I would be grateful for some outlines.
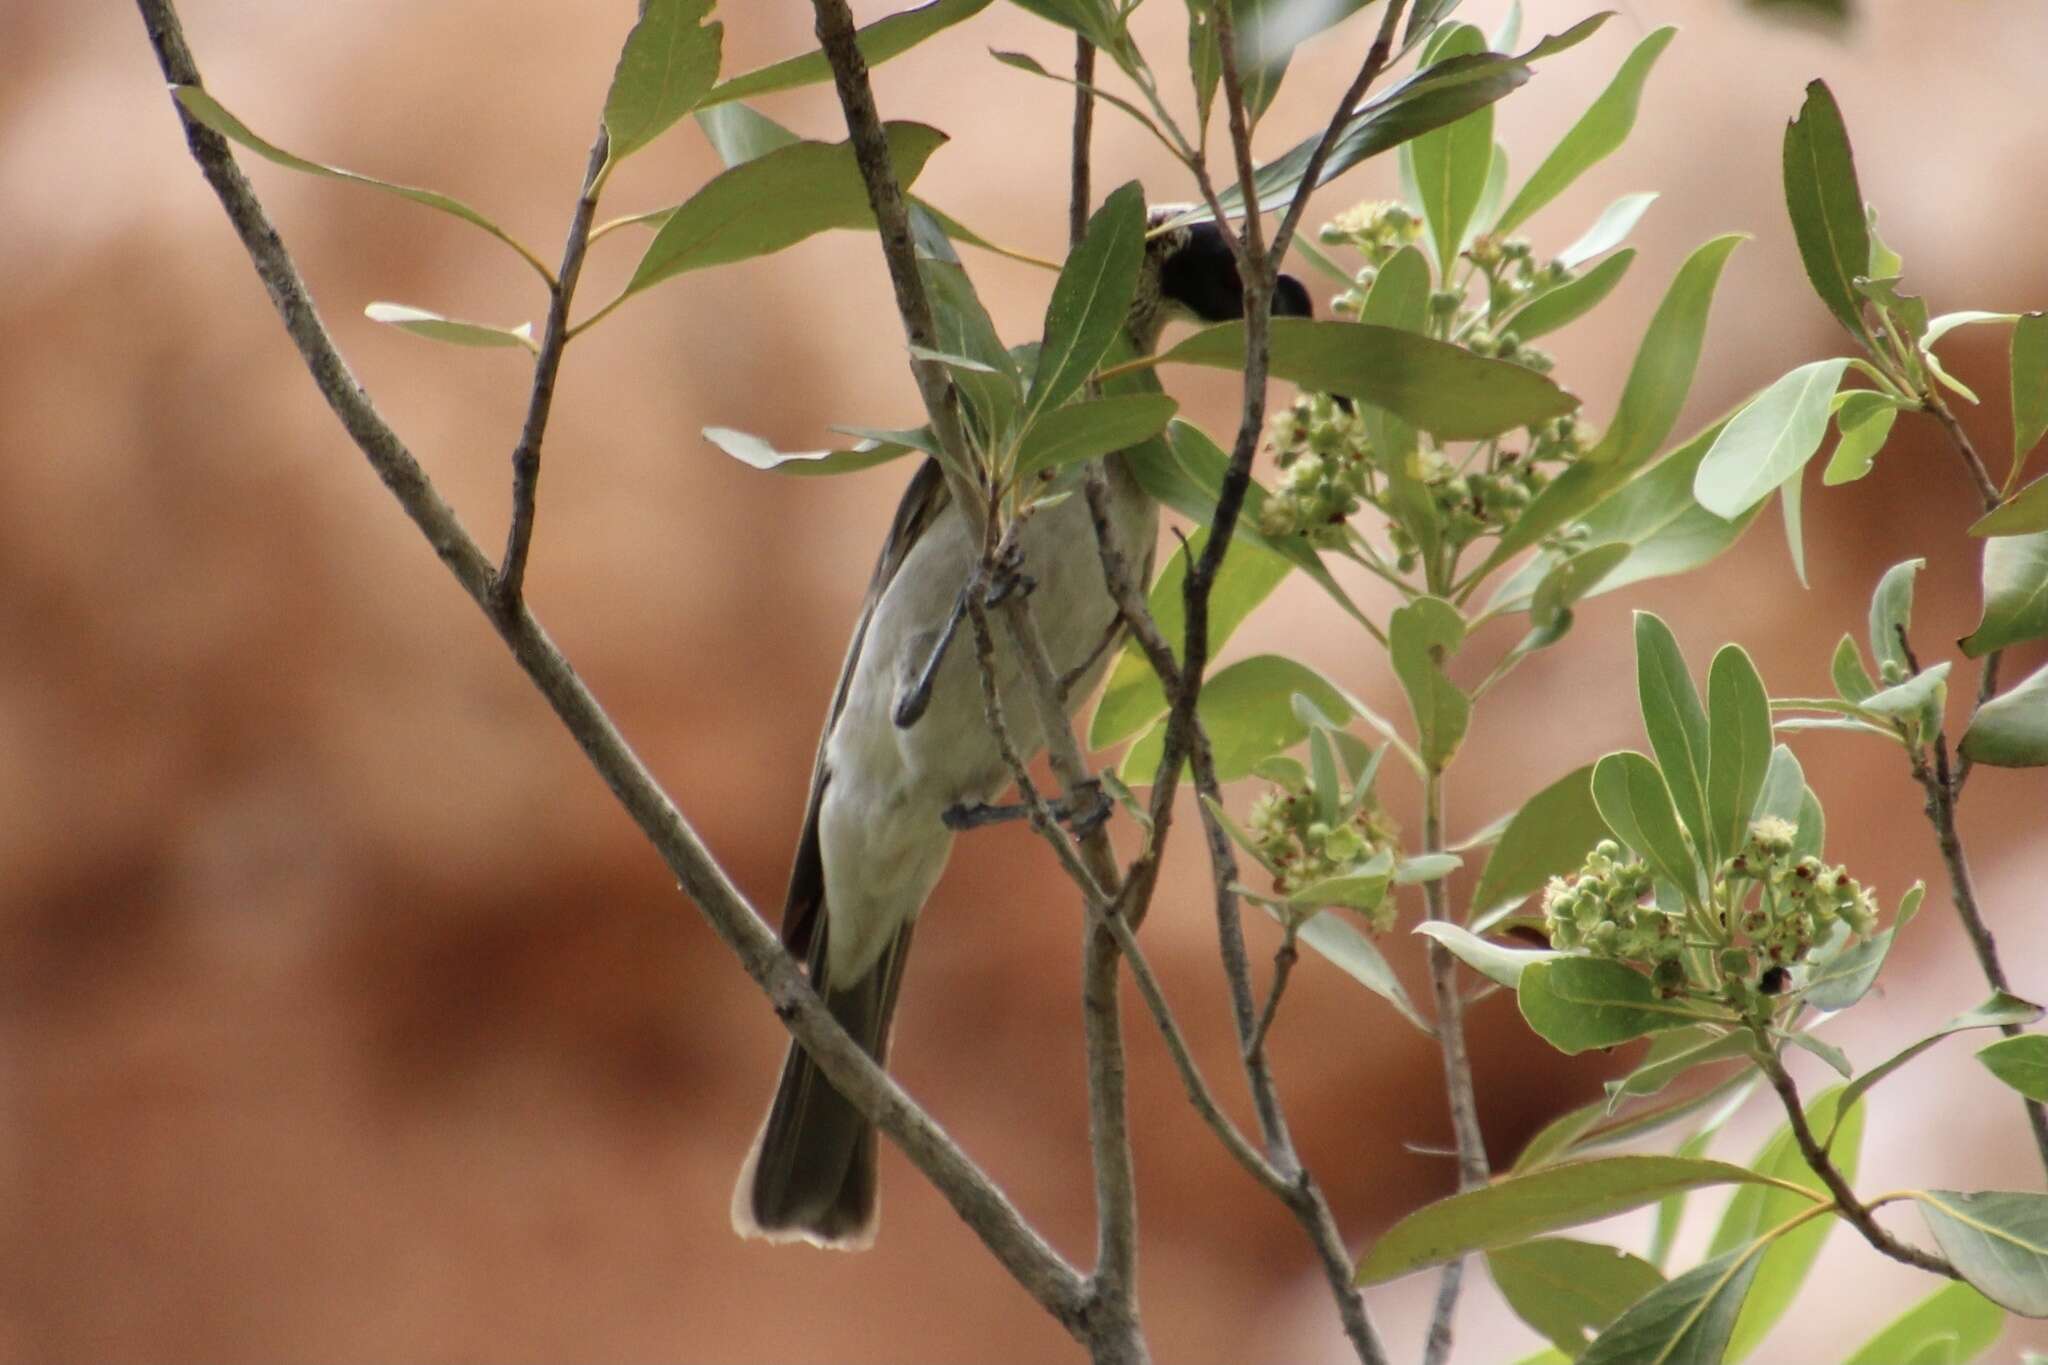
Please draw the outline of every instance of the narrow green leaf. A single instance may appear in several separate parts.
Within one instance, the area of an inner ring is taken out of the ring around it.
[[[1591,227],[1558,255],[1557,260],[1568,268],[1575,270],[1586,262],[1614,248],[1627,238],[1648,208],[1659,196],[1654,192],[1636,192],[1619,197],[1604,210]]]
[[[859,228],[873,223],[865,188],[849,142],[832,143],[797,142],[722,172],[674,210],[646,250],[624,292],[631,295],[687,271],[768,254],[831,228]],[[893,122],[886,125],[893,167],[900,183],[908,186],[946,138],[939,130],[917,123]]]
[[[1640,1138],[1715,1106],[1702,1131],[1715,1131],[1744,1103],[1759,1081],[1755,1071],[1739,1072],[1697,1095],[1640,1109],[1620,1116],[1609,1116],[1604,1098],[1568,1112],[1539,1130],[1519,1154],[1511,1170],[1516,1174],[1557,1163],[1593,1149]]]
[[[1305,665],[1271,654],[1253,656],[1218,671],[1205,682],[1196,710],[1212,743],[1218,779],[1228,782],[1248,775],[1257,761],[1301,743],[1310,728],[1296,716],[1291,699],[1296,692],[1309,696],[1325,714],[1340,721],[1353,713],[1340,690]],[[1163,718],[1132,746],[1119,766],[1118,775],[1131,786],[1151,783],[1165,748]]]
[[[1035,415],[1059,406],[1085,383],[1119,333],[1129,313],[1144,249],[1146,211],[1142,187],[1133,180],[1115,190],[1089,220],[1085,236],[1070,256],[1054,286],[1043,322],[1043,340],[1029,390],[1030,412]]]
[[[1851,334],[1860,340],[1868,336],[1861,315],[1861,299],[1852,282],[1867,273],[1871,250],[1863,197],[1858,185],[1851,147],[1841,113],[1826,83],[1818,80],[1809,83],[1803,110],[1788,126],[1783,147],[1784,189],[1795,237],[1808,276],[1821,300]]]
[[[1504,332],[1511,332],[1525,342],[1559,330],[1590,311],[1606,298],[1618,284],[1636,258],[1636,251],[1631,248],[1620,252],[1569,282],[1539,293],[1509,316],[1502,325]]]
[[[2032,482],[2007,498],[1996,508],[1981,518],[1969,528],[1969,534],[1982,537],[2022,535],[2048,530],[2048,475]]]
[[[2012,313],[1977,310],[1960,310],[1931,318],[1920,339],[1920,345],[1923,350],[1931,349],[1949,332],[1965,325],[2016,322],[2020,315]],[[1873,266],[1869,273],[1871,280],[1898,279],[1900,272],[1896,266],[1890,269],[1878,269],[1875,245],[1873,251]]]
[[[1936,1030],[1906,1047],[1849,1083],[1841,1092],[1847,1104],[1853,1105],[1873,1087],[1938,1043],[1956,1033],[1978,1029],[2011,1025],[2025,1026],[2039,1020],[2043,1013],[2041,1007],[2003,992],[1996,992],[1984,1003],[1952,1019]],[[1834,1138],[1832,1134],[1823,1142],[1824,1147],[1832,1145]]]
[[[1992,1301],[2028,1317],[2048,1317],[2048,1195],[2002,1191],[1969,1193],[1937,1190],[1914,1193],[1925,1220],[1941,1250],[1971,1284]]]
[[[1948,660],[1928,668],[1899,684],[1882,690],[1861,703],[1861,710],[1899,720],[1914,720],[1931,709],[1938,712],[1940,700],[1945,694],[1945,683],[1952,666]]]
[[[1045,412],[1030,426],[1018,448],[1016,475],[1020,480],[1131,446],[1162,432],[1178,407],[1175,401],[1163,395],[1131,394],[1076,402]]]
[[[929,3],[885,16],[856,30],[856,42],[868,67],[875,67],[906,51],[939,32],[984,10],[991,0],[933,0]],[[822,50],[807,52],[731,78],[715,86],[698,105],[702,108],[830,80],[833,72]]]
[[[2030,1100],[2048,1103],[2048,1035],[2031,1034],[2007,1038],[1980,1049],[1976,1054],[1979,1060],[2001,1081]]]
[[[1865,665],[1860,651],[1852,635],[1845,633],[1837,647],[1831,663],[1831,675],[1840,697],[1848,703],[1860,703],[1878,690]]]
[[[1305,922],[1298,932],[1299,940],[1394,1006],[1408,1021],[1424,1032],[1430,1032],[1430,1026],[1417,1010],[1382,954],[1369,938],[1338,913],[1326,910]]]
[[[1751,1164],[1751,1170],[1811,1190],[1812,1201],[1777,1186],[1747,1186],[1736,1192],[1708,1250],[1710,1256],[1734,1251],[1810,1207],[1813,1201],[1831,1198],[1821,1178],[1807,1165],[1787,1124],[1780,1127]],[[1732,1330],[1724,1358],[1731,1365],[1749,1354],[1791,1305],[1833,1225],[1832,1217],[1811,1221],[1774,1240],[1759,1258],[1755,1279]],[[1846,1180],[1855,1181],[1865,1112],[1845,1090],[1838,1088],[1815,1097],[1805,1104],[1807,1123],[1816,1130],[1834,1129],[1836,1138],[1829,1157]]]
[[[920,250],[916,264],[931,306],[937,348],[945,354],[967,358],[974,366],[951,366],[953,380],[965,400],[971,425],[985,445],[992,445],[1011,429],[1023,397],[1023,382],[1016,358],[1004,345],[963,266],[948,250],[944,257]]]
[[[1719,1184],[1752,1184],[1760,1178],[1742,1167],[1711,1160],[1686,1160],[1665,1156],[1625,1155],[1545,1167],[1432,1203],[1402,1219],[1377,1242],[1358,1267],[1357,1283],[1370,1286],[1478,1251],[1488,1251],[1651,1204],[1675,1191]]]
[[[1708,308],[1727,257],[1744,238],[1738,234],[1714,239],[1695,251],[1679,271],[1651,323],[1632,368],[1613,423],[1588,457],[1547,485],[1503,536],[1475,576],[1480,578],[1572,520],[1583,515],[1650,460],[1675,423],[1687,393],[1702,344]]]
[[[1897,1365],[1922,1359],[1921,1353],[1932,1343],[1946,1343],[1950,1352],[1945,1358],[1954,1365],[1974,1360],[1995,1343],[2005,1327],[2005,1313],[1968,1284],[1949,1281],[1883,1328],[1846,1361],[1844,1365]]]
[[[1511,989],[1517,988],[1524,968],[1532,963],[1556,961],[1568,955],[1553,950],[1513,949],[1488,941],[1456,925],[1443,921],[1424,921],[1415,926],[1414,932],[1434,939],[1459,959],[1486,977]]]
[[[1591,793],[1592,766],[1588,765],[1571,772],[1530,798],[1515,814],[1486,863],[1471,899],[1471,917],[1476,921],[1501,907],[1514,905],[1541,888],[1548,879],[1574,870],[1607,831]]]
[[[908,444],[867,439],[850,448],[799,452],[781,452],[758,436],[728,428],[707,426],[702,433],[707,440],[728,454],[757,469],[795,475],[830,475],[864,470],[911,453],[914,448]]]
[[[1307,390],[1337,393],[1385,408],[1403,420],[1448,440],[1480,440],[1520,427],[1539,426],[1578,407],[1578,400],[1545,378],[1515,363],[1476,356],[1463,348],[1395,328],[1359,323],[1278,317],[1271,327],[1271,373]],[[1193,333],[1163,354],[1159,360],[1241,371],[1244,361],[1244,323],[1228,322]]]
[[[1655,764],[1641,754],[1627,751],[1605,756],[1595,765],[1592,790],[1603,819],[1619,840],[1643,856],[1655,871],[1691,899],[1699,895],[1699,869],[1673,806],[1670,791]]]
[[[1861,479],[1868,473],[1889,435],[1900,408],[1897,401],[1875,391],[1858,390],[1841,396],[1842,402],[1835,415],[1839,438],[1836,448],[1823,474],[1823,483],[1829,487]]]
[[[695,120],[725,167],[729,168],[802,140],[796,133],[744,104],[730,103],[708,108],[700,107],[694,114]],[[667,211],[663,211],[660,218],[665,221]]]
[[[1212,651],[1221,647],[1252,610],[1273,591],[1291,568],[1289,561],[1243,538],[1234,536],[1209,594],[1208,637]],[[1140,648],[1133,642],[1125,647],[1112,670],[1090,725],[1088,744],[1099,750],[1125,739],[1167,711],[1168,703],[1156,673]],[[1202,554],[1209,531],[1198,528],[1186,552],[1170,556],[1147,597],[1151,614],[1178,660],[1185,636],[1185,603],[1183,591],[1188,565]]]
[[[1751,659],[1739,646],[1728,645],[1717,653],[1710,668],[1708,693],[1709,759],[1706,781],[1706,808],[1713,863],[1733,855],[1742,845],[1772,757],[1773,744],[1768,695]]]
[[[1440,772],[1461,745],[1470,715],[1470,700],[1448,679],[1443,664],[1463,643],[1466,623],[1453,605],[1440,599],[1422,596],[1393,612],[1387,630],[1391,664],[1410,702],[1420,740],[1419,749],[1426,766]]]
[[[1677,812],[1697,848],[1705,852],[1713,847],[1707,803],[1711,735],[1709,721],[1674,635],[1664,621],[1652,613],[1637,612],[1634,621],[1638,697],[1645,730]]]
[[[1583,1352],[1591,1335],[1607,1327],[1628,1307],[1664,1283],[1664,1277],[1649,1263],[1615,1247],[1561,1238],[1546,1238],[1498,1249],[1487,1254],[1488,1271],[1515,1314],[1572,1358]]]
[[[1579,1359],[1581,1365],[1721,1365],[1728,1339],[1761,1260],[1751,1248],[1719,1256],[1669,1281],[1638,1302],[1597,1338]]]
[[[195,85],[174,85],[170,91],[191,117],[205,127],[276,164],[307,173],[382,190],[465,221],[511,247],[543,275],[550,272],[532,253],[479,211],[456,198],[434,191],[403,185],[299,157],[261,138],[203,89]]]
[[[1498,231],[1510,232],[1568,188],[1581,174],[1619,148],[1634,126],[1643,87],[1652,68],[1677,30],[1669,25],[1653,31],[1638,43],[1610,83],[1523,186],[1501,218]]]
[[[531,322],[524,323],[514,329],[454,319],[423,309],[390,302],[373,302],[365,307],[365,317],[433,340],[474,347],[523,347],[529,351],[536,351]]]
[[[1616,962],[1567,956],[1554,961],[1525,964],[1517,988],[1520,1010],[1531,1028],[1560,1051],[1570,1055],[1612,1046],[1655,1032],[1697,1023],[1699,1015],[1660,996],[1647,977]]]
[[[1388,480],[1388,515],[1412,537],[1425,561],[1438,553],[1441,537],[1440,516],[1433,496],[1420,478],[1414,462],[1418,444],[1415,426],[1370,400],[1359,411],[1376,466]],[[1433,282],[1430,264],[1421,249],[1411,245],[1400,248],[1387,260],[1372,283],[1358,317],[1362,324],[1391,327],[1419,335],[1426,329]]]
[[[1633,547],[1625,542],[1610,542],[1591,547],[1558,562],[1546,572],[1531,595],[1529,610],[1532,624],[1537,630],[1550,631],[1567,624],[1572,607],[1583,598],[1594,592],[1606,578],[1621,566],[1633,552]]]
[[[1802,587],[1810,586],[1808,581],[1802,516],[1804,468],[1789,475],[1778,491],[1785,535],[1796,578]]]
[[[1647,1259],[1661,1271],[1668,1263],[1671,1250],[1682,1222],[1689,1191],[1679,1191],[1658,1202]],[[1703,1157],[1710,1145],[1711,1133],[1703,1130],[1687,1138],[1676,1150],[1674,1155],[1688,1160]]]
[[[1881,672],[1903,677],[1912,672],[1902,636],[1910,628],[1915,577],[1926,561],[1920,557],[1897,563],[1888,569],[1873,594],[1869,612],[1870,645]]]
[[[698,105],[715,83],[721,61],[723,24],[704,22],[712,7],[712,0],[644,0],[637,20],[623,45],[604,106],[603,121],[609,137],[609,161],[615,163],[650,143]]]
[[[1974,658],[2014,644],[2048,636],[2048,530],[2020,536],[1990,538],[1985,545],[1982,571],[1984,611],[1976,630],[1959,642],[1965,654]]]
[[[1699,467],[1693,491],[1700,504],[1724,518],[1732,518],[1764,498],[1799,471],[1818,449],[1828,427],[1832,399],[1849,362],[1845,357],[1801,365],[1765,389],[1729,422]]]
[[[2048,765],[2048,665],[1976,710],[1959,747],[1965,759],[2001,767],[2036,767]]]
[[[2048,431],[2048,314],[2033,312],[2021,316],[2015,325],[2011,340],[2010,357],[2011,405],[2014,436],[2014,468],[2018,468]]]
[[[1718,1031],[1705,1025],[1665,1032],[1654,1038],[1642,1062],[1624,1078],[1605,1082],[1610,1114],[1620,1101],[1631,1097],[1657,1094],[1679,1076],[1699,1066],[1748,1055],[1752,1043],[1747,1033]]]
[[[1400,154],[1410,159],[1421,200],[1423,215],[1437,258],[1446,271],[1455,258],[1485,187],[1493,153],[1493,119],[1490,105],[1407,142]],[[1441,31],[1433,46],[1438,61],[1471,56],[1486,51],[1485,35],[1473,25],[1454,24]]]

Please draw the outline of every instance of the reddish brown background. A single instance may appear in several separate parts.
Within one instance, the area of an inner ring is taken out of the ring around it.
[[[182,144],[135,14],[121,6],[0,1],[0,253],[9,273],[0,301],[0,1096],[0,1355],[10,1359],[1024,1360],[1074,1355],[893,1153],[881,1246],[858,1259],[739,1244],[726,1228],[727,1191],[784,1045],[772,1017],[325,413]],[[830,420],[901,426],[915,411],[874,245],[841,233],[765,262],[685,278],[635,302],[569,354],[548,454],[532,588],[540,613],[741,885],[770,907],[778,898],[820,714],[901,469],[835,482],[778,480],[725,460],[695,434],[715,423],[815,445]],[[1936,308],[2043,306],[2047,136],[2036,70],[2048,12],[2025,0],[1934,7],[1883,0],[1844,41],[1757,23],[1729,5],[1642,0],[1503,108],[1517,173],[1530,169],[1644,30],[1682,17],[1632,144],[1535,224],[1553,250],[1623,190],[1662,188],[1618,301],[1560,344],[1561,375],[1604,418],[1648,310],[1687,249],[1723,229],[1753,232],[1723,286],[1688,424],[1843,340],[1805,290],[1777,198],[1777,137],[1809,77],[1827,75],[1845,104],[1885,231]],[[185,18],[216,93],[284,146],[471,199],[553,257],[630,4],[189,2]],[[1589,606],[1572,643],[1529,664],[1486,710],[1452,793],[1457,827],[1472,828],[1598,750],[1639,742],[1626,643],[1631,605],[1666,613],[1695,658],[1739,639],[1780,692],[1809,692],[1886,564],[1927,553],[1918,638],[1930,654],[1975,619],[1970,497],[1927,424],[1906,420],[1874,478],[1809,496],[1813,590],[1792,581],[1774,513],[1713,574]],[[1063,1249],[1090,1244],[1076,995],[1077,913],[1027,836],[977,835],[935,899],[899,1032],[897,1070]],[[517,353],[442,348],[365,322],[361,305],[383,297],[509,323],[536,314],[535,282],[494,242],[412,205],[259,164],[254,175],[361,378],[486,545],[498,544],[526,370]],[[1292,1224],[1256,1195],[1190,1116],[1154,1037],[1133,1022],[1147,1318],[1163,1360],[1340,1359],[1326,1304]],[[1451,1183],[1449,1163],[1403,1150],[1448,1140],[1431,1049],[1375,999],[1316,962],[1303,966],[1275,1043],[1302,1142],[1356,1241]],[[988,233],[1055,256],[1064,235],[1064,92],[990,62],[990,45],[1065,61],[1066,42],[1004,5],[879,75],[883,108],[951,131],[920,189]],[[2040,1186],[2016,1111],[1956,1045],[1879,1093],[1865,1185]],[[1823,736],[1800,746],[1828,801],[1834,851],[1891,897],[1940,868],[1904,772],[1877,747]],[[1973,784],[1966,827],[2021,990],[2046,994],[2041,777],[1985,771]],[[1596,1085],[1602,1064],[1552,1056],[1497,998],[1474,1018],[1483,1117],[1497,1158]],[[1838,1035],[1863,1063],[1983,994],[1938,896],[1879,1000]],[[1213,1077],[1238,1095],[1198,865],[1180,865],[1145,932]],[[1923,1288],[1912,1275],[1837,1235],[1806,1318],[1780,1334],[1777,1359],[1825,1360]],[[1234,648],[1297,649],[1394,711],[1383,670],[1313,592],[1292,584]],[[1366,41],[1357,23],[1304,52],[1268,125],[1275,149],[1310,125]],[[687,126],[629,165],[609,201],[621,211],[677,200],[715,165]],[[808,43],[808,6],[728,3],[728,70],[758,66]],[[1965,419],[1990,451],[2005,449],[2002,333],[1958,333],[1951,362],[1987,399]],[[1188,193],[1144,137],[1104,116],[1099,184],[1140,174],[1158,199]],[[1007,335],[1028,334],[1047,278],[979,257],[971,263]],[[1461,1359],[1509,1359],[1529,1339],[1480,1291]],[[1428,1284],[1374,1294],[1399,1356],[1413,1349]],[[1229,385],[1189,374],[1171,380],[1192,415],[1226,430]],[[828,90],[768,106],[809,135],[842,136]],[[622,240],[597,251],[585,297],[600,301],[631,265]],[[1178,50],[1177,5],[1154,0],[1141,30],[1161,56]],[[1391,168],[1354,175],[1325,207],[1390,190]],[[1582,7],[1535,0],[1530,30],[1563,28]],[[1417,987],[1411,942],[1388,942]],[[1760,1112],[1724,1148],[1754,1144]]]

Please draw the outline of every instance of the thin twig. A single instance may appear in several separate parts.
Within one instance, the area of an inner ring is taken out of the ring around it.
[[[1244,1045],[1246,1053],[1256,1054],[1262,1051],[1298,956],[1296,941],[1300,922],[1290,919],[1284,930],[1281,943],[1275,952],[1273,973],[1266,1001],[1250,1039]]]
[[[609,151],[608,130],[601,124],[590,154],[582,189],[571,219],[559,272],[550,285],[550,302],[535,366],[527,415],[512,457],[513,476],[512,507],[506,546],[492,595],[495,609],[502,617],[514,611],[523,598],[523,583],[534,525],[541,449],[550,413],[559,368],[570,334],[568,316],[584,259]]]
[[[1812,1132],[1795,1084],[1777,1052],[1777,1047],[1766,1031],[1756,1031],[1757,1055],[1766,1075],[1783,1104],[1792,1133],[1806,1163],[1818,1175],[1834,1199],[1836,1211],[1859,1232],[1874,1249],[1891,1258],[1932,1273],[1959,1280],[1963,1277],[1949,1260],[1901,1242],[1876,1222],[1869,1207],[1862,1203]]]
[[[1436,1029],[1440,1044],[1458,1160],[1460,1190],[1483,1187],[1490,1175],[1463,1025],[1464,1003],[1457,987],[1457,959],[1434,937],[1426,947],[1436,1009]],[[1453,1316],[1462,1281],[1463,1261],[1445,1266],[1425,1346],[1424,1365],[1442,1365],[1451,1350]],[[1442,774],[1433,770],[1424,778],[1424,854],[1440,853],[1444,847],[1444,791]],[[1449,919],[1445,882],[1440,878],[1424,883],[1425,913],[1431,922]]]
[[[469,596],[492,620],[513,654],[621,804],[773,1005],[778,1016],[842,1094],[910,1157],[1016,1280],[1077,1339],[1086,1340],[1087,1288],[1084,1278],[1039,1236],[994,1184],[832,1018],[772,929],[745,900],[525,606],[501,619],[492,602],[495,568],[355,380],[322,323],[298,270],[224,141],[178,108],[189,147],[246,249],[317,388],[352,440]],[[201,83],[171,0],[136,0],[164,75],[173,85]]]
[[[1077,35],[1075,65],[1075,98],[1070,160],[1071,170],[1071,187],[1069,211],[1069,249],[1079,245],[1084,237],[1092,203],[1091,182],[1092,133],[1095,103],[1093,86],[1096,63],[1096,47],[1087,38]]]

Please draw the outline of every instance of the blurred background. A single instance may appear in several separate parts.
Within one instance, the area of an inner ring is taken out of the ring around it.
[[[1075,1352],[892,1150],[879,1248],[857,1258],[737,1242],[727,1197],[786,1045],[776,1021],[325,411],[184,145],[134,11],[0,0],[0,261],[0,870],[0,1356],[8,1359],[822,1361],[1075,1359]],[[549,440],[530,590],[538,612],[739,883],[773,915],[802,809],[815,736],[871,563],[908,465],[822,482],[748,470],[700,440],[711,423],[814,449],[829,422],[911,426],[917,412],[874,243],[846,232],[644,294],[569,352]],[[1712,233],[1748,231],[1719,295],[1685,431],[1843,339],[1805,286],[1779,199],[1779,135],[1810,77],[1826,76],[1848,113],[1866,193],[1933,311],[2048,305],[2048,124],[2037,82],[2048,12],[2037,0],[1868,4],[1840,36],[1768,22],[1735,5],[1621,0],[1622,15],[1501,106],[1517,174],[1535,165],[1648,28],[1681,21],[1628,146],[1531,225],[1540,251],[1565,245],[1619,192],[1661,189],[1617,299],[1558,340],[1559,378],[1604,422],[1650,310],[1685,253]],[[211,89],[261,133],[299,153],[460,195],[554,258],[632,3],[186,0],[184,20]],[[1528,663],[1482,712],[1451,794],[1455,830],[1470,831],[1598,751],[1640,743],[1628,639],[1631,606],[1663,612],[1700,668],[1723,640],[1747,645],[1777,693],[1812,693],[1887,564],[1923,553],[1917,643],[1932,656],[1975,623],[1974,500],[1930,423],[1906,418],[1869,480],[1807,495],[1812,589],[1797,586],[1774,512],[1710,572],[1586,605],[1571,642]],[[893,1067],[1061,1248],[1090,1249],[1075,904],[1028,833],[975,834],[929,907]],[[388,298],[502,324],[540,317],[539,289],[508,252],[464,226],[395,199],[253,163],[254,179],[362,381],[485,546],[499,545],[528,373],[521,352],[445,348],[365,321],[363,304]],[[1248,1184],[1186,1108],[1161,1046],[1131,1008],[1146,1321],[1165,1361],[1340,1360],[1334,1317],[1295,1225]],[[1356,1244],[1454,1182],[1448,1131],[1434,1047],[1340,974],[1311,958],[1299,970],[1272,1045],[1302,1146]],[[1068,38],[1003,4],[877,73],[882,111],[949,130],[918,189],[987,234],[1052,258],[1064,250],[1067,91],[993,63],[989,46],[1067,63]],[[1986,994],[1945,903],[1936,847],[1894,752],[1825,734],[1799,746],[1830,813],[1831,850],[1891,903],[1917,877],[1936,891],[1874,999],[1835,1035],[1865,1065]],[[1964,1054],[1966,1039],[1876,1093],[1863,1185],[2040,1188],[2017,1105]],[[1965,802],[1965,830],[2017,989],[2048,996],[2043,778],[1983,769]],[[1553,1055],[1497,996],[1472,1015],[1482,1117],[1496,1162],[1629,1059]],[[1185,839],[1145,934],[1210,1076],[1243,1112],[1197,845]],[[1771,1360],[1832,1360],[1929,1284],[1838,1231]],[[1231,648],[1299,651],[1392,714],[1399,694],[1315,589],[1290,583]],[[1272,152],[1320,122],[1369,40],[1370,12],[1302,50],[1262,134]],[[715,171],[713,153],[685,124],[615,178],[607,211],[674,203]],[[1944,346],[1986,401],[1963,418],[2000,472],[2007,447],[2004,331],[1977,327]],[[727,71],[749,69],[808,46],[808,5],[728,3]],[[1110,112],[1099,117],[1098,190],[1141,176],[1156,201],[1192,193],[1144,135]],[[1050,277],[981,255],[968,262],[1007,337],[1033,334]],[[1475,1273],[1459,1360],[1506,1361],[1535,1345]],[[1421,1276],[1372,1295],[1398,1359],[1413,1356],[1434,1282]],[[772,98],[765,109],[812,137],[845,135],[828,85]],[[1227,432],[1236,401],[1226,376],[1169,375],[1187,415]],[[1394,191],[1391,158],[1338,182],[1309,219]],[[583,298],[606,299],[633,264],[624,235],[593,252]],[[1165,68],[1183,42],[1181,6],[1154,0],[1139,31]],[[1757,1102],[1716,1150],[1746,1157],[1772,1124]],[[1585,6],[1532,0],[1525,34],[1563,29]],[[1385,946],[1418,991],[1418,945],[1398,931]],[[1697,1199],[1687,1244],[1703,1243],[1714,1199]],[[1277,933],[1252,925],[1261,974]]]

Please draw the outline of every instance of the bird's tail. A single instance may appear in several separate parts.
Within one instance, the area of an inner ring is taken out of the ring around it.
[[[877,1132],[831,1084],[801,1045],[792,1041],[768,1117],[740,1173],[731,1209],[733,1226],[740,1235],[775,1242],[804,1241],[825,1248],[860,1251],[873,1243],[877,1223]],[[820,915],[809,950],[810,980],[834,1017],[878,1064],[883,1061],[914,922],[907,921],[865,977],[843,986],[828,979],[826,916]]]

